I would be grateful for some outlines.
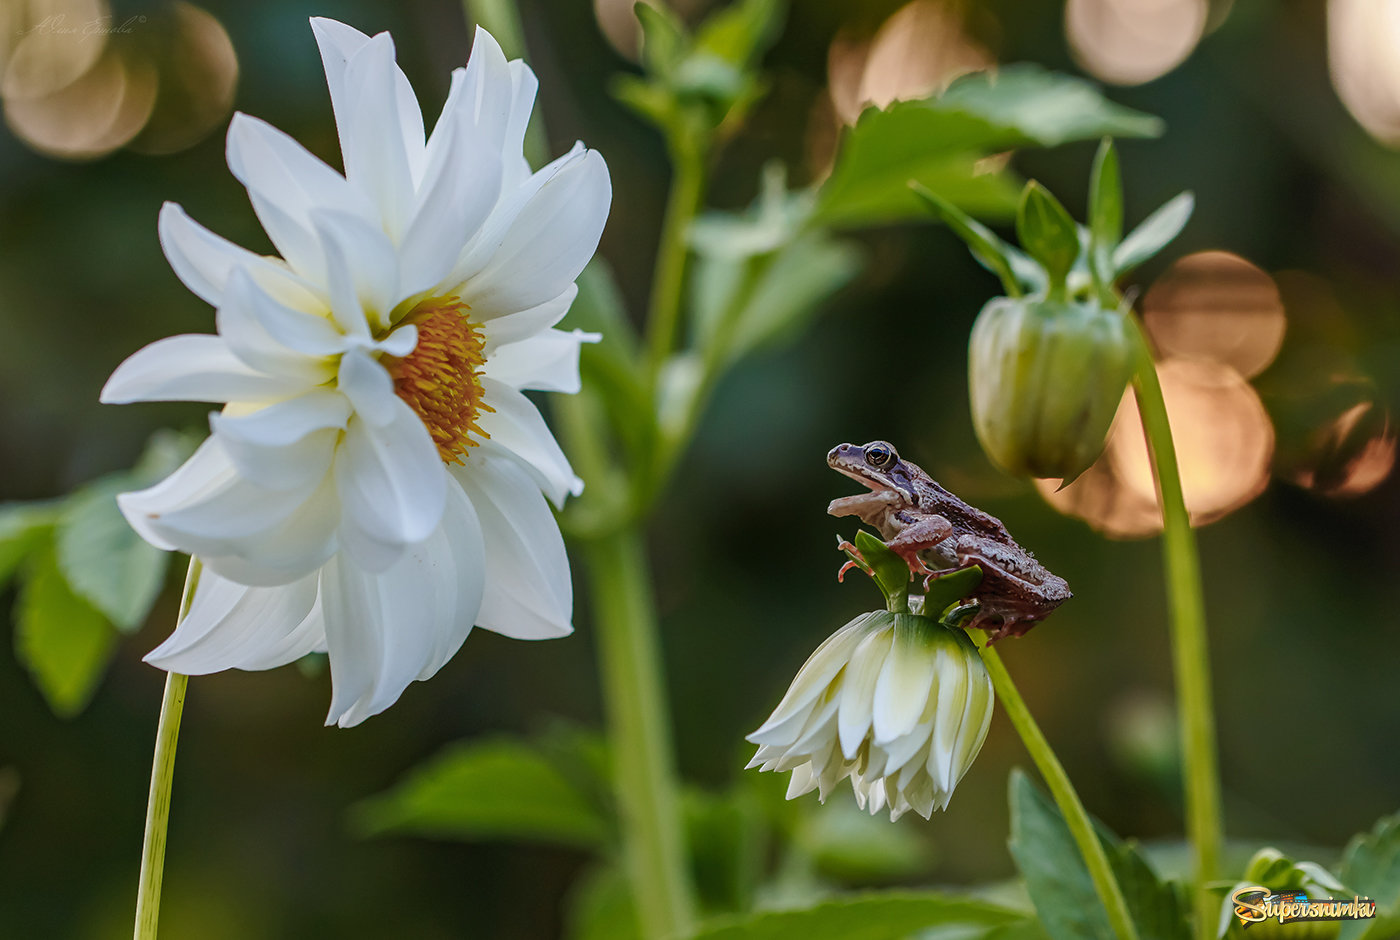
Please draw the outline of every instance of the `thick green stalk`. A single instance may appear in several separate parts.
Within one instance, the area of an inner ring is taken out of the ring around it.
[[[650,568],[640,531],[631,527],[587,544],[587,563],[614,767],[616,793],[623,834],[624,851],[643,936],[656,939],[686,935],[693,923],[693,909],[681,827],[678,788],[672,761],[669,710],[664,691]]]
[[[1111,928],[1120,940],[1137,940],[1137,933],[1120,887],[1091,821],[1069,778],[1029,710],[995,649],[983,642],[981,653],[991,677],[996,694],[1032,759],[1045,781],[1079,849],[1098,895],[1105,908]]]
[[[678,145],[671,148],[674,168],[656,262],[648,315],[648,364],[651,383],[655,386],[659,374],[674,346],[679,328],[686,266],[689,251],[688,232],[703,200],[705,180],[705,159],[702,147]]]
[[[1155,474],[1164,523],[1164,566],[1170,618],[1183,762],[1187,830],[1195,853],[1195,935],[1202,940],[1213,939],[1219,903],[1207,886],[1217,876],[1222,840],[1221,802],[1204,601],[1199,558],[1184,499],[1179,468],[1161,387],[1145,336],[1134,317],[1138,351],[1134,387]]]
[[[134,940],[153,940],[157,936],[170,800],[177,743],[188,677],[178,673],[168,673],[159,717],[145,827],[134,929]],[[197,558],[191,557],[176,625],[188,615],[202,567]]]

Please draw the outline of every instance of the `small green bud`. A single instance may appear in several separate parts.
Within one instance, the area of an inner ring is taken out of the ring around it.
[[[1354,898],[1333,875],[1317,863],[1296,860],[1269,846],[1257,851],[1246,866],[1242,880],[1228,890],[1222,907],[1217,936],[1234,940],[1334,940],[1339,934],[1343,922],[1338,920],[1280,922],[1276,917],[1251,923],[1246,931],[1243,922],[1235,913],[1235,892],[1246,891],[1245,901],[1259,902],[1258,893],[1248,894],[1248,889],[1253,888],[1279,894],[1295,892],[1311,901],[1320,901],[1328,897],[1348,902]]]
[[[1097,459],[1133,368],[1133,342],[1129,326],[1120,311],[1103,309],[1095,302],[1068,302],[1002,297],[991,300],[977,316],[969,344],[969,385],[974,426],[980,442],[992,461],[1013,474],[1073,480]]]

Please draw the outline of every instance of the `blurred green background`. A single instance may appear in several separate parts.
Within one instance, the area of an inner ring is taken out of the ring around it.
[[[817,179],[829,161],[841,109],[866,93],[917,96],[919,83],[980,61],[1029,61],[1110,81],[1110,97],[1166,119],[1164,138],[1121,144],[1130,224],[1182,188],[1196,191],[1197,214],[1175,246],[1133,278],[1144,290],[1189,252],[1228,250],[1276,277],[1288,326],[1279,358],[1254,381],[1276,429],[1273,477],[1258,497],[1200,531],[1211,623],[1228,833],[1336,849],[1400,799],[1400,714],[1393,691],[1400,644],[1393,599],[1400,576],[1400,489],[1388,471],[1400,367],[1400,155],[1385,147],[1400,112],[1400,33],[1355,26],[1367,0],[1217,2],[1032,0],[926,5],[882,33],[898,1],[794,0],[782,38],[768,57],[771,91],[714,169],[711,204],[736,209],[753,199],[763,162],[781,158],[797,183]],[[886,437],[956,492],[1002,518],[1077,594],[1048,624],[1000,648],[1089,807],[1121,834],[1171,840],[1183,829],[1171,768],[1169,653],[1156,541],[1110,541],[987,464],[967,418],[965,347],[971,319],[995,285],[946,231],[927,224],[861,232],[868,266],[803,337],[745,362],[722,387],[661,511],[653,541],[681,771],[716,789],[736,778],[749,753],[741,738],[763,720],[810,649],[877,596],[862,583],[837,584],[833,534],[850,528],[823,515],[827,500],[851,491],[822,461],[832,444]],[[337,3],[205,0],[202,14],[183,4],[113,0],[115,67],[96,36],[50,34],[51,70],[17,69],[22,40],[62,4],[0,0],[7,125],[0,140],[0,500],[41,500],[133,462],[153,429],[204,426],[202,405],[98,406],[97,391],[116,364],[141,345],[170,333],[212,331],[212,311],[180,285],[161,256],[154,221],[163,200],[178,201],[209,228],[256,250],[272,252],[222,154],[229,105],[267,119],[338,167],[334,125],[307,16],[331,15],[370,33],[388,29],[431,121],[470,45],[469,23],[452,0]],[[168,937],[553,937],[583,855],[544,847],[353,836],[347,812],[450,741],[544,727],[557,717],[600,725],[591,628],[580,596],[574,637],[535,645],[477,633],[432,682],[411,687],[392,710],[348,732],[321,727],[330,678],[290,668],[192,681],[175,784],[163,922]],[[161,675],[139,661],[170,629],[179,587],[174,578],[143,630],[126,638],[91,704],[75,719],[55,718],[11,652],[0,654],[0,827],[0,935],[105,939],[129,932]],[[552,154],[581,138],[608,158],[617,198],[601,248],[635,311],[644,301],[668,173],[659,137],[608,97],[609,76],[628,68],[627,4],[600,1],[611,41],[586,0],[520,0]],[[929,849],[921,880],[955,885],[1007,876],[1005,773],[1027,759],[1002,716],[945,815],[899,823]],[[1092,144],[1011,157],[1081,213]],[[102,89],[45,98],[24,82],[117,67],[128,103],[159,87],[136,123]],[[1224,276],[1205,308],[1272,306]],[[1264,484],[1226,462],[1214,472],[1246,497]],[[81,27],[100,7],[78,3],[67,16]]]

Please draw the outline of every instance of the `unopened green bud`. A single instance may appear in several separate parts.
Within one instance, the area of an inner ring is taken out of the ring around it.
[[[1350,894],[1337,878],[1317,863],[1296,860],[1271,847],[1259,850],[1246,865],[1242,880],[1228,891],[1222,908],[1217,935],[1221,938],[1256,940],[1335,940],[1340,932],[1345,911],[1335,919],[1313,920],[1294,920],[1310,914],[1302,908],[1309,902],[1321,903],[1330,898],[1346,904],[1364,901]],[[1265,908],[1261,906],[1271,903],[1275,906]]]
[[[1088,468],[1103,450],[1106,435],[1134,367],[1131,328],[1120,311],[1102,309],[1097,303],[1002,297],[991,300],[978,315],[969,344],[969,379],[972,415],[977,436],[988,456],[1003,469],[1020,475],[1071,480]]]

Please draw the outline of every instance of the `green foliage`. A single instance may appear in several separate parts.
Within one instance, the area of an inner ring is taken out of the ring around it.
[[[151,546],[132,530],[117,507],[117,493],[140,488],[134,474],[117,474],[102,479],[78,490],[67,499],[56,532],[58,562],[72,589],[95,607],[121,631],[131,632],[143,623],[163,584],[169,560],[168,554]]]
[[[1067,276],[1080,252],[1077,225],[1062,204],[1039,183],[1032,181],[1025,186],[1017,216],[1017,232],[1022,248],[1046,270],[1052,294],[1063,287]]]
[[[1008,295],[1021,296],[1021,286],[1012,267],[1012,257],[1020,252],[1003,241],[988,228],[961,211],[945,199],[921,184],[913,183],[912,188],[917,196],[925,201],[930,209],[963,240],[977,261],[1000,278]]]
[[[912,180],[968,212],[1008,214],[1015,206],[1016,184],[1006,173],[986,172],[980,162],[990,155],[1026,146],[1055,146],[1065,142],[1109,135],[1136,137],[1160,134],[1162,124],[1155,118],[1112,103],[1089,83],[1028,65],[1002,67],[995,76],[981,72],[956,81],[942,96],[920,101],[897,103],[883,110],[868,109],[843,139],[833,173],[819,191],[815,217],[823,223],[842,225],[887,223],[917,216],[920,205],[907,188]]]
[[[1054,804],[1018,770],[1010,778],[1011,825],[1010,848],[1044,928],[1053,940],[1113,940],[1114,934],[1073,837]],[[1141,940],[1187,940],[1190,935],[1185,915],[1186,904],[1173,885],[1161,882],[1134,846],[1120,841],[1101,826],[1099,834]]]
[[[628,880],[615,863],[601,863],[587,870],[574,884],[566,901],[565,936],[570,940],[641,940],[636,908],[633,902]]]
[[[539,748],[507,737],[455,744],[413,771],[391,790],[362,802],[353,810],[352,825],[363,835],[402,833],[467,840],[518,839],[592,848],[602,845],[611,837],[611,823],[606,813]]]
[[[1023,922],[1024,916],[1005,907],[964,897],[928,892],[880,892],[854,895],[824,902],[803,910],[773,911],[720,919],[705,926],[694,936],[694,940],[787,940],[796,936],[809,940],[892,940],[929,927],[954,926],[969,929],[970,933],[958,933],[959,937],[988,937],[990,930]]]
[[[818,872],[843,884],[870,884],[907,879],[926,873],[931,866],[933,853],[930,844],[920,833],[917,823],[907,820],[891,823],[885,818],[871,816],[849,801],[832,801],[803,816],[795,838],[811,858]]]
[[[24,559],[46,542],[60,513],[59,504],[55,502],[45,503],[11,503],[0,505],[0,590],[20,566]]]
[[[1115,273],[1112,266],[1111,255],[1113,248],[1122,238],[1123,216],[1123,203],[1121,174],[1117,153],[1110,138],[1106,138],[1098,149],[1091,173],[1089,209],[1089,229],[1090,235],[1089,258],[1090,268],[1100,289],[1112,283]]]
[[[1343,924],[1339,940],[1382,940],[1400,933],[1400,814],[1380,818],[1369,833],[1360,834],[1351,841],[1344,855],[1339,876],[1349,891],[1372,898],[1378,903],[1377,916],[1372,922],[1358,921]]]
[[[641,26],[643,76],[620,76],[614,83],[615,96],[664,133],[674,150],[705,152],[713,135],[727,136],[741,123],[754,103],[760,98],[764,87],[757,73],[757,61],[776,38],[784,11],[780,0],[742,0],[714,12],[691,35],[675,15],[662,7],[637,2],[635,10]]]
[[[1115,277],[1124,275],[1157,253],[1179,235],[1194,210],[1194,197],[1189,191],[1178,195],[1160,207],[1147,218],[1112,251],[1112,262]]]
[[[25,564],[24,579],[17,602],[15,644],[17,658],[24,664],[52,710],[61,717],[73,717],[86,706],[104,672],[115,644],[115,634],[103,615],[74,593],[59,568],[52,545],[47,543],[31,553]]]
[[[17,571],[22,581],[16,613],[16,653],[57,715],[70,718],[86,706],[115,649],[114,629],[131,633],[143,624],[160,592],[168,566],[168,555],[146,543],[130,529],[118,509],[116,497],[119,492],[143,488],[168,474],[193,451],[195,440],[186,435],[162,431],[153,436],[134,469],[103,476],[59,500],[0,507],[0,584]]]

